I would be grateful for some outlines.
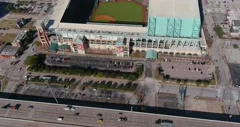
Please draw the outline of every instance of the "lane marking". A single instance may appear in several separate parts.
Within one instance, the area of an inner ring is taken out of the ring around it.
[[[206,119],[196,118],[192,118],[180,116],[174,116],[170,115],[158,114],[146,113],[142,112],[130,111],[123,110],[113,109],[100,108],[92,107],[88,107],[84,106],[72,105],[76,107],[91,109],[100,110],[112,111],[117,112],[123,112],[132,113],[144,115],[148,115],[152,116],[150,115],[157,116],[162,116],[179,119],[179,118],[184,119],[192,120],[205,121],[210,122],[223,123],[227,123],[231,124],[240,125],[240,123],[233,122],[227,121],[212,120]],[[31,101],[21,100],[9,99],[1,98],[0,100],[14,101],[18,102],[33,103],[47,105],[63,106],[65,106],[68,104],[58,104],[43,102],[37,102]]]

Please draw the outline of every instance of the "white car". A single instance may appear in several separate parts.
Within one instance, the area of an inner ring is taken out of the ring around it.
[[[69,110],[74,111],[75,109],[75,107],[71,106],[67,106],[63,108],[65,109],[64,110],[68,111]]]
[[[64,117],[61,116],[57,118],[58,121],[62,121]]]
[[[70,107],[68,106],[63,108],[65,109],[63,110],[68,110],[66,111],[70,110]]]
[[[75,110],[75,107],[70,107],[70,110],[73,111]]]

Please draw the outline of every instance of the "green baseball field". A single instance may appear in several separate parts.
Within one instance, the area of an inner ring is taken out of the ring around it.
[[[146,14],[143,14],[142,6],[133,2],[129,1],[120,1],[116,2],[104,2],[100,3],[97,9],[95,9],[92,15],[92,21],[109,22],[133,22],[131,23],[138,22],[143,22],[143,16]]]

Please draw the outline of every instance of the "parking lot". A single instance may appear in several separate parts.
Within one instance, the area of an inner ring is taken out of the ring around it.
[[[89,88],[83,85],[85,83],[74,84],[70,85],[70,87],[64,87],[67,85],[61,84],[55,84],[57,83],[52,84],[52,83],[47,85],[46,83],[42,82],[29,82],[28,85],[24,86],[25,85],[20,85],[16,88],[15,93],[19,94],[36,96],[51,97],[56,96],[54,97],[59,98],[72,99],[89,101],[102,102],[110,103],[129,104],[138,104],[139,102],[139,97],[137,97],[134,93],[134,92],[121,91],[112,89],[107,90],[103,89],[99,89]],[[118,84],[123,84],[127,82],[125,81],[119,82],[112,82],[113,85]],[[65,79],[61,78],[57,78],[60,79],[64,81]],[[84,82],[84,79],[80,81]],[[70,79],[71,78],[66,78],[66,79]],[[111,81],[106,81],[109,82]]]
[[[171,77],[169,78],[181,79],[198,80],[208,80],[212,78],[213,67],[210,65],[208,65],[208,61],[207,61],[200,59],[195,60],[193,59],[180,59],[165,58],[161,65],[163,71],[162,73],[166,76]]]
[[[180,107],[178,100],[178,98],[176,94],[164,93],[159,93],[157,94],[156,95],[156,107],[161,107],[170,108],[179,109]]]
[[[240,87],[240,76],[239,78],[240,72],[240,64],[236,64],[233,63],[229,64],[228,64],[231,76],[233,81],[233,85],[237,87]]]
[[[48,55],[46,61],[44,62],[48,65],[65,66],[78,66],[86,68],[88,67],[100,69],[115,70],[117,70],[131,72],[135,71],[135,66],[134,62],[136,62],[137,61],[130,60],[116,59],[100,58],[85,56],[68,56],[52,55]]]

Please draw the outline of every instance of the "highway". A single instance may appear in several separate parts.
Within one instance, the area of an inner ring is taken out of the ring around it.
[[[207,120],[179,117],[163,115],[159,115],[146,113],[132,112],[134,111],[121,111],[115,110],[95,108],[88,107],[74,106],[76,109],[73,111],[67,111],[63,109],[67,105],[56,104],[52,104],[36,102],[32,102],[17,100],[0,99],[0,105],[1,107],[10,103],[12,105],[21,104],[21,107],[17,110],[10,109],[6,109],[0,108],[0,126],[9,127],[68,127],[72,127],[76,126],[83,127],[139,127],[156,127],[155,121],[159,119],[165,119],[174,121],[173,126],[176,127],[239,127],[239,124],[235,123]],[[127,117],[128,121],[122,121],[118,122],[118,119],[120,116]],[[103,118],[103,122],[101,125],[97,122],[99,118]],[[64,117],[62,121],[57,121],[57,118],[61,116]],[[80,114],[79,116],[73,115],[78,112]],[[102,117],[96,116],[101,112]],[[33,106],[33,108],[29,108],[29,106]],[[122,112],[122,115],[118,113]]]

